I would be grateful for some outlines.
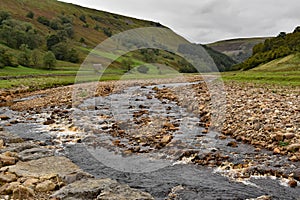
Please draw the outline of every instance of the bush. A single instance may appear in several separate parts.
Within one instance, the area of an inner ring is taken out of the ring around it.
[[[9,12],[5,11],[0,11],[0,25],[1,25],[3,21],[9,19],[11,16]]]
[[[82,14],[79,18],[82,22],[86,23],[86,18],[84,14]]]
[[[112,36],[112,32],[110,28],[104,28],[102,29],[104,34],[108,37],[111,37]]]
[[[33,19],[34,17],[34,13],[31,11],[29,11],[26,16],[28,18]]]
[[[39,16],[37,20],[38,22],[46,26],[50,26],[50,22],[48,18],[47,20],[47,18],[43,16]]]

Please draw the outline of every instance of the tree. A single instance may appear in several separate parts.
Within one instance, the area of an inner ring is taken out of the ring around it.
[[[49,51],[44,55],[43,60],[44,66],[46,69],[50,69],[49,70],[54,68],[56,63],[56,59],[54,54],[50,51]]]
[[[72,50],[68,51],[66,60],[73,63],[78,63],[79,61],[79,56],[76,50],[74,49],[70,49]]]
[[[133,64],[133,61],[130,59],[123,59],[121,63],[122,63],[123,66],[126,70],[128,73],[130,71]]]
[[[60,38],[56,35],[51,35],[47,38],[47,42],[46,40],[48,50],[51,50],[51,48],[60,42]]]
[[[18,58],[18,64],[23,66],[30,67],[31,59],[31,54],[30,50],[29,50],[27,45],[23,44],[22,44],[20,48],[20,50],[23,52],[19,53]]]
[[[8,51],[6,49],[0,48],[0,68],[2,68],[6,66],[13,66],[12,61],[12,55],[8,53]]]
[[[40,63],[39,63],[41,59],[41,54],[39,50],[37,49],[36,49],[32,51],[31,55],[31,59],[33,63],[34,67],[39,67]]]
[[[300,26],[297,26],[294,31],[293,33],[299,33],[300,31]]]

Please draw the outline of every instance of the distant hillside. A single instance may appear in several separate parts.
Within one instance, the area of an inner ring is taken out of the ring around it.
[[[251,57],[246,60],[242,63],[235,66],[234,65],[234,69],[239,69],[248,70],[254,68],[263,64],[269,63],[270,61],[274,61],[273,63],[274,63],[278,62],[273,60],[275,60],[279,58],[283,58],[289,55],[298,54],[300,51],[300,27],[296,27],[293,33],[288,33],[282,32],[276,37],[270,39],[266,39],[263,43],[256,44],[253,48],[253,53]]]
[[[230,57],[234,60],[238,62],[242,62],[248,58],[252,55],[252,49],[256,44],[266,41],[264,40],[268,38],[243,38],[239,39],[235,39],[220,41],[214,43],[208,44],[206,46],[210,47],[215,50],[223,53]]]
[[[146,21],[101,11],[95,10],[53,0],[0,0],[0,50],[1,54],[0,59],[0,67],[11,66],[15,67],[19,65],[32,68],[60,69],[62,64],[65,69],[66,63],[77,63],[79,65],[96,46],[106,39],[118,33],[137,28],[147,27],[168,28],[157,22]],[[171,53],[149,49],[147,50],[137,51],[118,59],[111,65],[113,68],[125,71],[131,68],[147,62],[157,62],[171,67],[180,71],[185,72],[186,62],[180,57]],[[208,50],[217,64],[218,69],[222,71],[230,69],[234,62],[220,62],[220,60],[228,60],[224,56],[210,50]],[[159,34],[158,47],[160,41],[172,40],[168,34]],[[116,56],[98,52],[108,59],[116,58]],[[134,39],[131,41],[127,41],[127,45],[139,45]],[[180,36],[178,36],[183,43],[190,43]],[[53,59],[65,62],[55,62]]]

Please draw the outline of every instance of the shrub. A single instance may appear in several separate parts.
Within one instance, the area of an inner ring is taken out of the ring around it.
[[[104,28],[102,29],[104,34],[108,37],[111,37],[112,36],[112,32],[110,28]]]
[[[31,11],[29,11],[26,16],[28,18],[33,19],[34,17],[34,13]]]
[[[79,18],[82,22],[86,23],[86,18],[84,14],[83,14],[82,15],[81,14]]]
[[[50,26],[50,22],[48,18],[47,20],[47,18],[43,16],[39,16],[37,20],[38,22],[44,25],[49,26]]]

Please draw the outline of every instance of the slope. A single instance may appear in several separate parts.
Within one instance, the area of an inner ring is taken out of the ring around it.
[[[206,45],[208,46],[215,50],[223,53],[230,57],[234,60],[238,62],[242,62],[248,58],[252,55],[252,49],[256,44],[266,41],[264,40],[268,38],[244,38],[219,41]]]

